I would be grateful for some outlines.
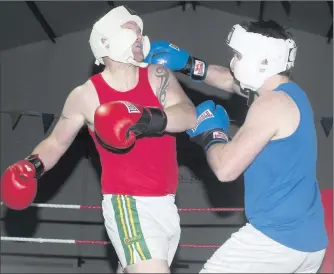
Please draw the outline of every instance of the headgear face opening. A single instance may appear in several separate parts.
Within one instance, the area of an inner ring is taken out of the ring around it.
[[[295,42],[291,39],[286,40],[269,37],[256,33],[249,32],[240,25],[234,25],[231,30],[226,41],[228,46],[238,53],[240,58],[235,57],[231,60],[230,67],[236,79],[240,82],[240,86],[244,93],[250,97],[255,95],[257,90],[261,87],[268,78],[289,69],[293,67],[296,55],[297,48]]]
[[[113,9],[95,23],[92,29],[89,41],[91,49],[96,59],[95,65],[103,64],[104,66],[103,57],[108,57],[113,60],[118,62],[131,64],[142,67],[146,67],[148,64],[141,62],[137,62],[134,58],[132,47],[137,39],[137,35],[133,30],[122,28],[122,25],[131,21],[135,22],[143,33],[143,21],[139,16],[135,15],[123,6],[120,6]],[[142,36],[142,42],[144,59],[147,56],[150,50],[150,42],[148,36]]]

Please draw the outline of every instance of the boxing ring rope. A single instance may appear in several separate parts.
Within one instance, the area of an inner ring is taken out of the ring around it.
[[[112,243],[108,241],[90,240],[84,240],[64,239],[60,239],[42,238],[38,238],[16,237],[11,237],[1,236],[1,241],[23,242],[38,243],[43,243],[62,244],[66,244],[87,245],[108,245]],[[217,248],[221,247],[219,245],[201,244],[180,244],[179,247],[190,248]]]
[[[21,242],[40,243],[66,244],[87,245],[108,245],[112,243],[108,241],[90,240],[61,239],[41,238],[13,237],[1,236],[1,241]],[[95,205],[91,205],[69,204],[60,204],[38,203],[34,203],[29,206],[32,207],[44,208],[61,209],[76,209],[74,210],[83,209],[88,209],[101,210],[103,206]],[[181,212],[239,212],[244,211],[244,208],[179,208],[178,210]],[[179,244],[179,247],[188,248],[219,248],[219,245],[207,244]],[[5,206],[1,201],[0,206]]]
[[[59,204],[39,203],[34,203],[29,206],[31,207],[47,208],[60,209],[96,209],[101,210],[103,206],[95,205],[89,205],[69,204]],[[178,210],[181,212],[237,212],[244,211],[244,208],[179,208]],[[1,201],[1,206],[5,205]]]

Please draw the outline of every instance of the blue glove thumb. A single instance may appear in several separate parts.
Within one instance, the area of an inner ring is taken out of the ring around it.
[[[222,128],[227,131],[230,126],[230,119],[228,114],[225,108],[220,105],[216,105],[216,110],[215,115],[221,119],[222,124]]]
[[[190,129],[185,132],[190,136],[190,140],[202,146],[205,151],[212,145],[216,143],[227,143],[229,140],[227,133],[230,124],[229,117],[226,111],[222,106],[218,105],[216,106],[212,100],[209,100],[202,103],[196,107],[197,121],[195,128]]]
[[[150,64],[159,64],[164,66],[173,71],[180,71],[186,67],[189,60],[189,53],[183,49],[180,48],[166,41],[155,41],[151,43],[150,50],[149,54],[145,58],[144,62]]]
[[[200,104],[196,107],[196,110],[198,117],[203,111],[208,110],[209,110],[213,112],[215,110],[216,106],[214,102],[215,101],[210,100],[206,100],[208,101],[205,101]]]

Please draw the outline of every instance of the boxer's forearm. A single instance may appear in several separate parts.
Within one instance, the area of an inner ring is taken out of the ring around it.
[[[233,181],[237,178],[236,177],[233,171],[233,165],[232,161],[228,157],[229,149],[229,145],[227,144],[219,143],[211,146],[206,153],[208,163],[213,172],[216,176],[221,182],[228,182]]]
[[[207,75],[205,81],[205,83],[211,86],[233,93],[234,91],[233,89],[234,79],[231,73],[229,68],[224,67],[216,65],[212,65],[210,64],[208,68]]]
[[[68,146],[61,146],[57,141],[52,138],[47,138],[38,144],[32,152],[31,154],[38,154],[39,159],[41,160],[44,166],[45,171],[47,171],[54,167],[55,165],[63,155],[66,151],[68,148]]]
[[[196,120],[197,120],[195,107],[191,104],[187,103],[179,103],[177,104],[169,107],[165,109],[165,114],[166,112],[168,123],[167,121],[167,126],[165,131],[172,133],[184,132],[185,131],[196,126]]]

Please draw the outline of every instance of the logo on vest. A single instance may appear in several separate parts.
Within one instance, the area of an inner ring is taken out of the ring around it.
[[[201,114],[200,115],[197,119],[196,126],[191,130],[194,132],[196,131],[200,123],[207,119],[212,118],[214,117],[213,113],[208,109],[206,110]]]

